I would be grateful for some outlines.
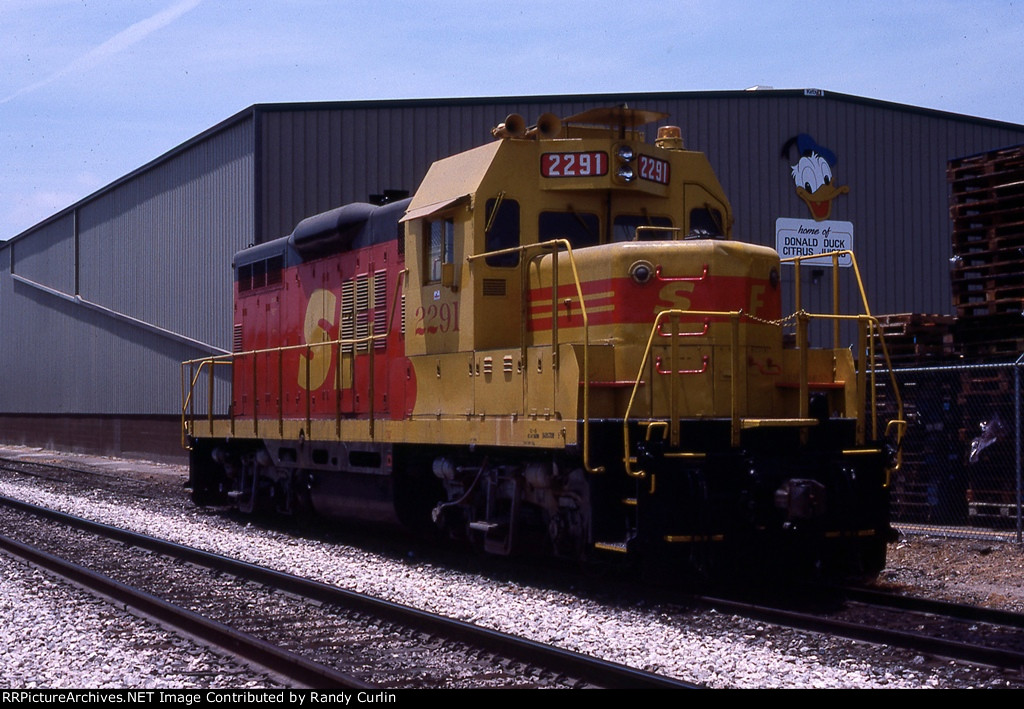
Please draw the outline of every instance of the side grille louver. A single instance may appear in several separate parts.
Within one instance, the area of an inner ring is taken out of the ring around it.
[[[482,282],[482,292],[483,296],[496,297],[503,297],[507,295],[506,279],[484,278]]]

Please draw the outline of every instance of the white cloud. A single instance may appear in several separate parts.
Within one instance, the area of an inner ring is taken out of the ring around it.
[[[41,80],[20,89],[0,100],[0,104],[6,103],[17,97],[44,87],[70,75],[85,72],[99,65],[109,58],[140,42],[153,33],[171,23],[200,4],[203,0],[178,0],[178,2],[155,14],[130,26],[88,52],[67,64],[63,68]]]

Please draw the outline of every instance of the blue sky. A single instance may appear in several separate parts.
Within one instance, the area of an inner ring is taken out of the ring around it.
[[[9,238],[253,103],[621,92],[739,90],[755,85],[783,88],[815,88],[1024,124],[1024,0],[812,2],[679,0],[482,2],[466,0],[330,1],[326,0],[0,0],[0,239]]]

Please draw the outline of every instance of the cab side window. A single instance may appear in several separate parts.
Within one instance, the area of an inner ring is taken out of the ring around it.
[[[485,251],[490,252],[518,247],[520,243],[520,209],[517,200],[503,199],[488,199],[485,210]],[[519,252],[488,256],[484,259],[488,265],[494,267],[513,267],[519,264]]]
[[[641,215],[619,215],[614,218],[613,231],[613,242],[671,240],[675,239],[676,232],[671,229],[672,223],[670,219],[663,217],[649,217]],[[638,233],[637,227],[643,227]]]
[[[704,238],[721,238],[725,236],[722,215],[719,210],[709,207],[691,209],[690,214],[690,227],[687,239]]]
[[[451,217],[427,221],[424,226],[424,235],[426,246],[425,278],[425,282],[429,283],[440,282],[442,277],[442,264],[454,263],[454,221]]]
[[[554,239],[567,239],[573,248],[580,248],[600,244],[600,221],[597,215],[572,211],[566,212],[556,212],[550,211],[541,213],[539,217],[539,240],[542,242]]]
[[[242,292],[281,284],[285,257],[278,255],[239,266],[237,270],[238,291]]]

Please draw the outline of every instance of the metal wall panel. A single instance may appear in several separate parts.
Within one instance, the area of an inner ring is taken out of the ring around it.
[[[15,252],[15,271],[0,284],[3,331],[0,341],[0,357],[8,382],[0,391],[0,412],[169,415],[180,412],[180,362],[231,348],[231,257],[253,239],[253,166],[251,121],[241,121],[185,147],[72,207],[66,215],[20,237],[5,250]],[[52,237],[68,222],[77,224],[77,263],[65,245],[74,239]],[[220,411],[227,408],[227,378],[222,376],[217,386],[225,393],[216,401]],[[24,251],[30,255],[23,264],[18,260]]]
[[[531,123],[545,110],[564,116],[609,103],[604,100],[559,101],[544,99],[513,101],[505,99],[491,102],[405,102],[393,104],[310,104],[280,107],[268,106],[256,107],[257,139],[260,163],[258,241],[268,241],[289,233],[302,218],[351,202],[368,200],[370,196],[391,189],[414,191],[433,161],[491,140],[490,129],[512,112],[520,113]]]
[[[806,132],[839,156],[833,175],[837,184],[850,186],[849,193],[836,199],[831,219],[853,222],[855,247],[874,313],[910,312],[947,313],[952,309],[948,271],[950,232],[946,162],[955,155],[1024,141],[1024,128],[875,102],[770,91],[699,102],[681,100],[673,114],[679,117],[688,146],[706,151],[736,209],[736,237],[772,246],[775,242],[775,218],[809,216],[788,176],[791,159],[781,159],[781,148],[789,137]],[[824,292],[818,300],[828,302]]]
[[[31,239],[20,240],[17,244],[15,258],[15,272],[24,277],[58,290],[73,293],[76,285],[75,261],[76,257],[75,230],[75,218],[72,212],[44,225],[34,232]]]
[[[760,91],[364,102],[254,106],[0,247],[0,312],[0,362],[7,380],[0,392],[0,412],[175,414],[179,405],[179,361],[231,346],[231,256],[242,246],[288,234],[301,218],[390,189],[414,190],[434,160],[491,140],[490,129],[510,112],[521,113],[530,124],[545,110],[564,117],[594,107],[618,104],[667,112],[681,128],[686,147],[706,152],[734,206],[736,238],[774,246],[777,217],[807,217],[789,175],[792,158],[781,153],[789,137],[806,132],[839,156],[834,178],[850,190],[835,201],[832,219],[853,222],[855,243],[874,312],[952,312],[949,280],[950,230],[945,170],[948,159],[1024,142],[1024,128],[836,94],[795,91]],[[823,284],[808,283],[807,307],[827,308],[829,296]]]
[[[179,153],[174,158],[99,196],[79,209],[82,296],[108,308],[226,350],[230,347],[231,311],[220,306],[231,300],[231,257],[253,239],[252,126],[246,121]]]
[[[0,411],[12,413],[81,414],[173,414],[180,411],[179,363],[184,359],[196,356],[194,349],[145,330],[123,325],[98,312],[9,278],[0,287],[1,322],[5,333],[0,345],[0,360],[4,361],[5,383],[0,390]]]
[[[810,217],[797,195],[789,170],[797,155],[782,157],[782,146],[793,136],[805,132],[839,156],[834,177],[850,191],[835,200],[831,219],[853,222],[856,249],[874,313],[910,312],[947,313],[952,309],[948,270],[950,229],[945,169],[948,159],[1024,141],[1023,127],[829,93],[770,90],[766,91],[522,98],[265,106],[256,108],[260,157],[258,240],[265,241],[288,233],[303,217],[392,188],[414,190],[433,160],[490,140],[490,129],[510,112],[521,113],[531,124],[543,110],[564,116],[597,106],[620,104],[670,113],[669,122],[681,125],[686,147],[706,152],[734,206],[736,238],[774,246],[777,217]],[[825,280],[804,292],[808,307],[825,308],[831,303]],[[852,289],[844,300],[851,306],[855,299]]]

